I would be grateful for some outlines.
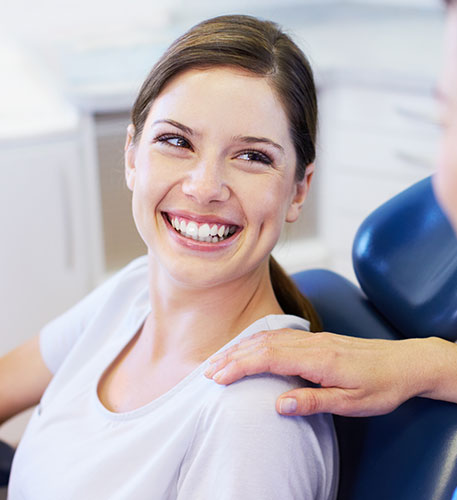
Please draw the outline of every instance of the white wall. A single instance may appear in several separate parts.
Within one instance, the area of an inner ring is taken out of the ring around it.
[[[144,29],[169,27],[175,21],[194,17],[198,13],[208,12],[210,16],[218,12],[252,11],[261,8],[313,5],[319,8],[326,4],[393,5],[411,7],[440,8],[440,0],[229,0],[167,0],[163,1],[145,0],[43,0],[37,1],[25,0],[5,1],[1,4],[0,33],[27,41],[38,42],[68,41],[72,39],[102,38],[107,36],[138,33]]]
[[[163,28],[168,26],[178,18],[182,19],[192,15],[196,11],[208,11],[230,9],[232,12],[241,9],[302,3],[313,3],[313,0],[236,0],[215,2],[211,0],[167,0],[159,2],[152,0],[65,0],[42,0],[35,2],[28,0],[4,1],[1,7],[0,32],[28,41],[51,42],[56,40],[67,41],[71,39],[97,38],[117,34],[137,32],[147,27]]]

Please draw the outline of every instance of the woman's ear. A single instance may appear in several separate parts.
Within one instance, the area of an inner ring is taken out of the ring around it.
[[[295,191],[290,205],[287,212],[286,217],[286,222],[295,222],[298,218],[300,214],[303,205],[308,193],[312,178],[314,173],[315,167],[313,163],[310,163],[306,168],[305,174],[303,179],[295,183]]]
[[[136,168],[135,161],[135,147],[134,140],[135,129],[132,123],[127,128],[126,139],[124,149],[125,175],[126,183],[129,189],[133,191],[135,183]]]

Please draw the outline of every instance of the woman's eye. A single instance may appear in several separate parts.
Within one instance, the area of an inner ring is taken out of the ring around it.
[[[259,162],[267,165],[271,165],[272,164],[272,160],[266,155],[265,154],[258,151],[248,151],[240,154],[238,157],[239,158],[246,161],[253,162]]]
[[[180,136],[172,135],[163,135],[157,138],[158,142],[170,145],[171,146],[178,148],[182,148],[191,149],[191,147],[188,141],[184,138]]]

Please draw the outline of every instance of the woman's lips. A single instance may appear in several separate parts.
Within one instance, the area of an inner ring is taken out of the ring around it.
[[[177,215],[169,212],[162,212],[163,217],[174,232],[187,240],[210,246],[220,246],[221,243],[230,239],[236,234],[243,230],[239,225],[233,224],[225,220],[218,220],[213,216],[201,216],[203,217]]]

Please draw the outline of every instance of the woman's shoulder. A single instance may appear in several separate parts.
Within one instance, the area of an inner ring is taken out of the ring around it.
[[[283,392],[309,385],[306,381],[299,377],[293,376],[283,376],[267,373],[247,376],[238,381],[226,386],[220,386],[211,382],[209,387],[213,394],[210,399],[213,403],[235,411],[243,407],[252,406],[253,411],[268,414],[275,411],[275,401]],[[309,322],[301,317],[283,314],[272,314],[263,317],[254,322],[228,344],[221,349],[221,351],[247,337],[264,330],[272,330],[286,328],[308,330]]]
[[[290,328],[291,329],[309,331],[310,325],[309,321],[303,318],[294,315],[286,314],[269,314],[258,319],[252,323],[240,333],[230,341],[227,345],[223,346],[220,350],[221,351],[245,338],[262,331],[267,331]]]
[[[111,280],[121,282],[127,280],[140,280],[143,282],[147,275],[148,270],[148,266],[147,255],[142,256],[138,257],[133,260],[119,270],[112,276]]]
[[[266,373],[247,376],[227,386],[220,386],[214,385],[211,397],[205,402],[210,413],[217,415],[232,422],[237,422],[253,420],[258,422],[260,420],[264,421],[277,422],[286,418],[277,413],[275,407],[277,398],[284,392],[298,388],[306,387],[308,383],[299,377],[277,375]]]
[[[269,498],[333,498],[338,468],[337,445],[331,414],[320,414],[304,417],[291,417],[280,415],[276,410],[276,399],[284,392],[307,384],[298,377],[289,377],[269,374],[265,373],[246,377],[228,386],[219,386],[214,383],[214,392],[204,403],[204,410],[200,416],[198,437],[194,441],[194,453],[201,454],[205,445],[221,450],[221,463],[235,467],[239,474],[249,472],[249,482],[252,474],[259,475],[258,484],[268,483],[273,490],[284,487],[284,477],[288,477],[292,485],[292,491],[301,493],[297,496],[286,492],[284,496],[270,492]],[[217,457],[213,460],[218,463]]]
[[[147,287],[147,274],[148,272],[147,255],[136,258],[122,268],[118,270],[92,291],[87,297],[97,301],[105,301],[109,299],[114,300],[119,296],[123,298],[127,296],[134,295],[146,287]]]
[[[310,322],[306,319],[294,315],[288,314],[271,314],[263,318],[267,326],[267,329],[272,330],[286,328],[288,328],[309,331],[310,329]]]
[[[271,429],[277,429],[280,434],[286,432],[303,435],[304,429],[313,428],[313,433],[322,437],[325,433],[332,442],[333,438],[333,425],[332,416],[325,414],[320,414],[308,417],[285,417],[276,412],[276,400],[281,394],[294,389],[310,386],[309,382],[297,376],[285,376],[268,373],[262,373],[245,377],[227,386],[220,386],[210,381],[208,398],[205,398],[206,413],[210,415],[213,422],[218,421],[224,426],[237,428],[262,424]],[[262,330],[289,328],[307,330],[310,322],[299,317],[288,315],[268,315],[254,323],[237,337],[234,341]],[[305,435],[309,437],[309,432],[305,430]]]

